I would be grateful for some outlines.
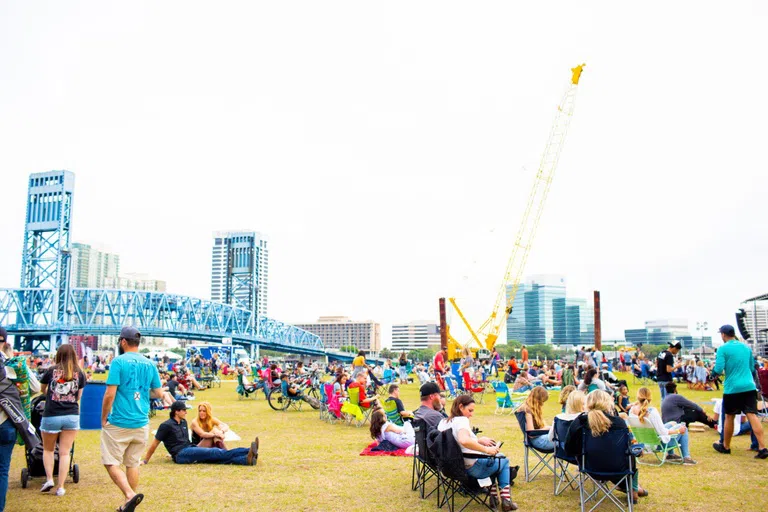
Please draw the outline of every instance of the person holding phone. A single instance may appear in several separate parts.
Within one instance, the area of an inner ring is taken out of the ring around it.
[[[478,480],[486,478],[490,478],[493,482],[490,490],[491,498],[489,503],[492,508],[496,508],[497,502],[496,494],[498,486],[503,512],[518,510],[518,505],[511,500],[510,470],[508,458],[500,456],[500,444],[487,437],[479,437],[473,432],[470,422],[475,410],[475,401],[470,395],[460,395],[453,403],[449,417],[439,422],[437,429],[442,432],[450,429],[462,452],[468,455],[485,455],[491,457],[477,458],[464,457],[465,468],[467,475]]]

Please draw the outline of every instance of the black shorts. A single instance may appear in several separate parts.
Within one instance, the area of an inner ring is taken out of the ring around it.
[[[742,414],[757,414],[757,391],[752,391],[729,394],[724,394],[722,405],[723,414],[731,415]]]

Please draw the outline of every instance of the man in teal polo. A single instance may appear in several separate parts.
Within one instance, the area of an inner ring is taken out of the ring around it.
[[[719,330],[724,345],[718,348],[714,374],[725,374],[724,392],[722,406],[725,419],[723,428],[724,432],[722,444],[718,442],[713,444],[713,448],[720,453],[731,454],[730,444],[734,428],[734,417],[738,414],[745,414],[751,426],[759,445],[757,454],[755,458],[764,459],[768,458],[768,450],[764,445],[763,429],[757,413],[757,392],[755,382],[756,373],[754,357],[749,347],[736,339],[734,327],[730,325],[723,325]]]

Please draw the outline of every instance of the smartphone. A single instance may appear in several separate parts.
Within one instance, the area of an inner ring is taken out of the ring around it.
[[[503,447],[504,442],[502,442],[496,447],[499,449],[501,449],[502,445]]]

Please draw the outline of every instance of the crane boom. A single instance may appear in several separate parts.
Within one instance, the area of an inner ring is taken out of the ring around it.
[[[574,110],[575,98],[581,74],[585,65],[581,64],[571,69],[572,75],[571,80],[558,107],[556,116],[548,138],[514,244],[512,254],[507,264],[503,280],[498,292],[492,313],[488,318],[476,331],[486,336],[486,347],[491,350],[497,339],[502,325],[511,312],[514,301],[547,198]],[[510,294],[506,294],[507,286],[511,286]]]

